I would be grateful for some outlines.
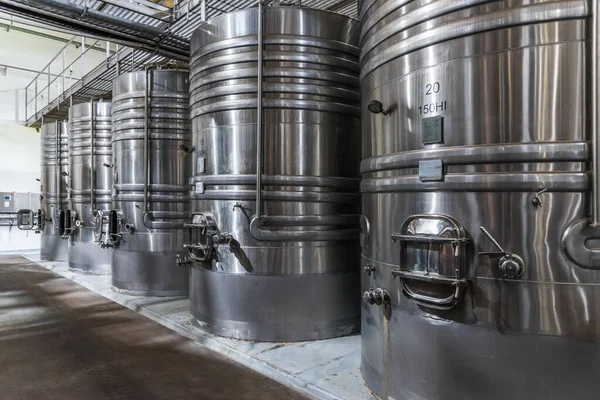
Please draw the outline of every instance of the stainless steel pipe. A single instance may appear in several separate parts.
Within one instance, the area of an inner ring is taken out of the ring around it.
[[[263,0],[258,0],[258,34],[257,32],[258,41],[257,58],[258,56],[257,73],[258,78],[257,85],[257,130],[256,139],[257,143],[256,162],[257,167],[256,180],[256,217],[261,218],[263,214],[262,195],[263,152],[263,79],[263,70],[264,30],[264,24],[263,20],[264,12],[264,7]]]
[[[94,123],[95,125],[94,101],[92,98],[89,105],[91,110],[90,115],[90,147],[91,165],[95,167],[95,136]],[[95,172],[93,169],[90,175],[90,208],[93,212],[96,209],[95,204]]]
[[[151,82],[150,79],[150,70],[147,65],[145,68],[145,79],[144,102],[144,133],[143,142],[144,150],[143,154],[144,176],[144,192],[143,211],[145,216],[148,212],[148,192],[150,183],[149,180],[149,148],[148,150],[149,140],[148,134],[149,128],[148,126],[149,122],[149,95]]]
[[[599,26],[600,10],[599,0],[591,0],[591,17],[592,29],[590,62],[591,64],[591,80],[590,85],[592,89],[590,94],[591,118],[591,131],[593,152],[592,165],[592,214],[591,227],[600,227],[600,130],[600,93],[600,62],[598,59],[600,56],[600,42],[599,38],[600,32]]]

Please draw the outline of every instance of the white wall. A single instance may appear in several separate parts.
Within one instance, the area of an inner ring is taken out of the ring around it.
[[[39,193],[40,187],[40,183],[35,180],[40,177],[40,135],[35,129],[9,122],[4,122],[0,121],[0,192],[30,192]]]
[[[39,193],[41,184],[35,180],[40,177],[40,134],[34,129],[24,127],[25,117],[24,103],[25,97],[25,87],[38,75],[34,72],[20,70],[16,68],[0,68],[0,192]],[[0,65],[24,68],[35,71],[41,71],[60,51],[66,43],[13,30],[0,29]],[[20,231],[15,227],[0,226],[0,253],[20,249],[34,249],[40,247],[40,236],[28,231]],[[73,78],[79,78],[106,59],[105,52],[92,50],[86,53],[85,62],[79,61],[71,67]],[[81,48],[70,45],[65,51],[67,65],[81,54]],[[59,74],[63,69],[62,53],[51,66],[51,74]],[[50,99],[54,99],[62,88],[62,78],[51,85]],[[40,77],[38,84],[39,88],[46,87],[48,80],[46,73]],[[71,35],[63,35],[48,31],[44,33],[69,39]],[[5,16],[0,15],[1,22],[6,23]],[[88,39],[86,45],[90,45],[96,41]],[[70,87],[67,74],[65,86]],[[33,87],[29,91],[30,99],[34,91]],[[44,91],[44,99],[47,103],[47,91]],[[40,100],[38,110],[45,104]],[[29,106],[32,113],[34,107],[33,103]],[[81,43],[81,38],[76,38],[77,43]],[[19,97],[15,97],[15,92],[19,92]],[[30,27],[24,27],[31,30],[38,30]],[[17,22],[13,26],[21,26]]]
[[[34,129],[24,127],[25,116],[24,107],[25,94],[24,89],[35,77],[36,73],[10,68],[5,69],[0,67],[0,192],[6,191],[39,193],[41,184],[35,180],[40,177],[40,134]],[[61,51],[66,43],[13,30],[0,29],[0,64],[40,71]],[[74,78],[80,78],[82,74],[88,72],[105,59],[106,53],[92,50],[87,53],[84,64],[80,61],[72,67]],[[66,48],[67,64],[81,54],[81,49],[71,45]],[[53,64],[50,72],[59,74],[62,69],[62,53]],[[52,84],[51,99],[58,95],[59,82]],[[47,84],[47,76],[43,74],[38,84],[40,88]],[[63,35],[47,30],[47,34],[69,39],[71,35]],[[96,41],[88,39],[85,43],[89,46]],[[15,91],[19,91],[19,98],[15,97]],[[76,42],[81,44],[81,38],[77,37]],[[32,31],[37,29],[25,26]]]
[[[35,71],[41,71],[56,55],[61,54],[52,62],[50,70],[51,74],[58,75],[63,71],[63,56],[61,50],[66,43],[25,33],[15,30],[0,29],[0,65],[5,65],[29,69]],[[0,66],[0,121],[15,121],[15,107],[19,108],[17,121],[25,122],[25,88],[36,77],[37,73],[10,68],[5,69]],[[69,69],[71,73],[67,72],[63,85],[67,88],[73,83],[106,59],[106,52],[91,50],[86,53],[84,58],[77,61]],[[38,100],[38,110],[48,103],[48,96],[52,101],[62,92],[63,82],[62,78],[51,77],[50,92],[43,90]],[[81,37],[77,37],[72,44],[65,49],[65,68],[81,55],[81,47],[76,48],[74,44],[81,45]],[[38,87],[40,91],[48,85],[48,76],[45,72],[38,79]],[[49,31],[44,34],[60,37],[69,40],[72,36]],[[31,101],[35,93],[35,85],[31,85],[27,95]],[[33,114],[36,106],[31,102],[29,109],[29,115]],[[86,39],[86,49],[97,40]],[[31,27],[14,24],[30,30],[39,30]],[[19,98],[17,105],[15,94],[19,90]],[[97,47],[105,46],[105,42],[99,42]],[[0,22],[7,23],[2,17],[0,13]]]

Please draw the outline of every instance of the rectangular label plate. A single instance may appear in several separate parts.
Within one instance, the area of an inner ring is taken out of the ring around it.
[[[197,173],[205,173],[205,168],[206,158],[204,157],[198,157],[197,162]]]
[[[434,144],[443,142],[443,117],[439,116],[424,118],[422,121],[422,144]]]
[[[204,187],[204,183],[202,182],[196,182],[195,185],[195,193],[198,194],[204,194],[205,190]]]
[[[443,165],[442,160],[429,160],[425,161],[419,161],[419,177],[422,182],[433,181],[443,181]]]

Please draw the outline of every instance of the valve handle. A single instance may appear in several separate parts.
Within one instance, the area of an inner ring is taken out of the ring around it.
[[[502,247],[493,237],[483,226],[480,226],[480,229],[485,235],[500,251],[501,252],[508,255],[509,253],[505,251]]]

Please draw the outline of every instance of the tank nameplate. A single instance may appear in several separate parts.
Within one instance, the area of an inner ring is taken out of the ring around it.
[[[205,173],[205,164],[206,158],[204,157],[198,157],[197,162],[197,173]]]
[[[431,181],[443,181],[443,165],[442,160],[429,160],[425,161],[419,161],[419,177],[422,182]]]
[[[443,117],[439,116],[424,118],[422,121],[422,142],[424,145],[429,144],[435,144],[443,142]]]

